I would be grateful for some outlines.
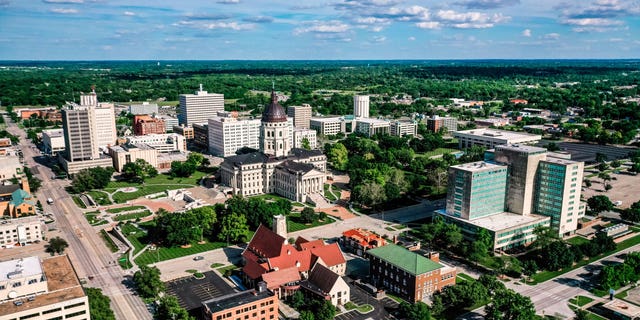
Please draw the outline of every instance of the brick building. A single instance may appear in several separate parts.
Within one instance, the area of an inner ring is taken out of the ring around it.
[[[375,233],[367,230],[359,228],[355,228],[343,232],[343,237],[342,235],[341,241],[344,247],[352,251],[357,255],[362,256],[365,252],[367,250],[383,246],[387,244],[386,240]]]
[[[150,116],[145,114],[146,115],[135,115],[133,119],[133,127],[135,135],[160,134],[166,133],[166,129],[164,120],[160,118]]]
[[[202,303],[203,311],[203,319],[212,320],[243,320],[247,319],[260,320],[269,320],[278,319],[278,299],[276,295],[266,289],[263,282],[257,289],[239,292],[208,300]]]
[[[440,263],[438,253],[432,253],[430,259],[401,247],[394,244],[388,244],[388,245],[366,251],[370,262],[370,274],[372,283],[376,286],[385,288],[390,292],[410,302],[416,302],[426,300],[435,292],[439,291],[446,286],[455,285],[455,280],[457,273],[456,269]]]

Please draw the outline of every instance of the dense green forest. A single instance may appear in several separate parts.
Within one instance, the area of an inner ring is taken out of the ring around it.
[[[350,96],[356,93],[381,95],[372,100],[372,112],[385,115],[412,112],[431,112],[431,106],[447,98],[463,98],[469,100],[497,100],[505,102],[503,109],[510,110],[519,108],[508,103],[509,98],[529,99],[529,107],[537,107],[562,112],[568,107],[583,107],[587,116],[619,118],[637,116],[637,109],[620,102],[618,98],[638,95],[640,62],[623,60],[525,60],[451,61],[160,61],[46,62],[0,62],[0,100],[3,105],[61,105],[68,101],[77,101],[80,92],[87,92],[94,84],[101,101],[125,102],[163,99],[176,102],[179,94],[195,92],[201,82],[208,92],[223,93],[230,104],[229,108],[252,108],[267,102],[268,96],[250,90],[269,91],[274,83],[277,90],[291,96],[285,105],[309,103],[321,114],[347,114],[351,108]],[[420,97],[427,98],[408,105],[393,104],[392,98],[404,94],[410,95],[413,99]]]

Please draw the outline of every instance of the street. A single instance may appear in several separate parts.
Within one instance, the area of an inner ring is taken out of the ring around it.
[[[66,252],[69,256],[76,271],[82,280],[92,275],[93,279],[88,281],[87,286],[101,288],[105,294],[111,298],[111,307],[114,311],[117,319],[152,319],[151,315],[146,306],[140,298],[132,295],[130,291],[122,283],[125,273],[116,262],[116,255],[107,248],[100,237],[84,217],[80,209],[76,207],[71,197],[64,189],[68,182],[61,180],[51,180],[53,173],[49,168],[36,163],[34,158],[39,156],[39,151],[26,136],[25,132],[19,128],[9,118],[5,117],[8,132],[20,138],[20,144],[26,166],[37,169],[32,171],[42,182],[42,186],[34,195],[39,199],[53,198],[54,202],[51,206],[42,200],[44,212],[52,212],[55,218],[62,237],[68,242],[69,246]]]

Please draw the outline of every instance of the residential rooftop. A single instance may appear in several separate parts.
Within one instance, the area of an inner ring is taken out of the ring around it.
[[[413,275],[418,275],[444,268],[442,264],[433,261],[421,255],[394,244],[388,244],[388,245],[368,250],[367,253],[372,256],[379,258]]]

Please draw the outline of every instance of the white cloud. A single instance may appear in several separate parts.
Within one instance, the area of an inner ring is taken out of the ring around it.
[[[524,30],[523,30],[521,34],[523,35],[521,36],[527,37],[531,37],[532,33],[530,29],[526,29]]]
[[[106,51],[111,50],[114,48],[110,45],[105,45],[101,47],[102,49]]]
[[[577,26],[602,27],[617,26],[624,24],[622,21],[600,18],[581,18],[579,19],[566,19],[562,22],[565,24]]]
[[[217,3],[224,4],[239,4],[240,2],[240,0],[220,0],[218,1],[217,2]]]
[[[134,16],[137,15],[133,12],[129,11],[125,11],[123,14],[126,16]]]
[[[340,21],[335,20],[331,21],[314,21],[310,25],[303,27],[297,28],[294,30],[294,34],[299,35],[297,34],[310,33],[343,33],[349,31],[351,27]]]
[[[469,9],[494,9],[507,6],[515,5],[520,3],[520,0],[467,0],[461,2],[455,3],[465,7]]]
[[[418,28],[425,29],[439,29],[441,26],[440,22],[432,21],[428,22],[419,22],[415,24]]]
[[[205,24],[203,25],[205,29],[229,29],[238,31],[243,30],[248,30],[252,29],[256,26],[252,24],[240,24],[236,22],[213,22],[215,23],[211,23]]]
[[[417,39],[415,37],[411,36],[407,38],[409,39],[407,40],[411,41],[415,41]]]
[[[49,11],[53,13],[64,14],[77,14],[79,11],[77,9],[61,8],[54,8]]]
[[[374,42],[376,42],[380,43],[386,41],[386,37],[384,36],[378,36],[373,38]]]
[[[388,9],[384,12],[374,14],[375,17],[382,17],[392,19],[398,21],[408,21],[415,22],[415,26],[419,28],[426,29],[453,28],[467,29],[472,28],[489,28],[495,26],[495,24],[502,23],[509,21],[510,17],[502,15],[501,13],[495,14],[490,14],[479,12],[460,12],[452,10],[440,10],[433,12],[428,8],[416,5],[403,8],[393,7]]]
[[[543,38],[549,40],[558,40],[560,38],[560,34],[556,33],[547,33],[549,34],[545,34]]]

